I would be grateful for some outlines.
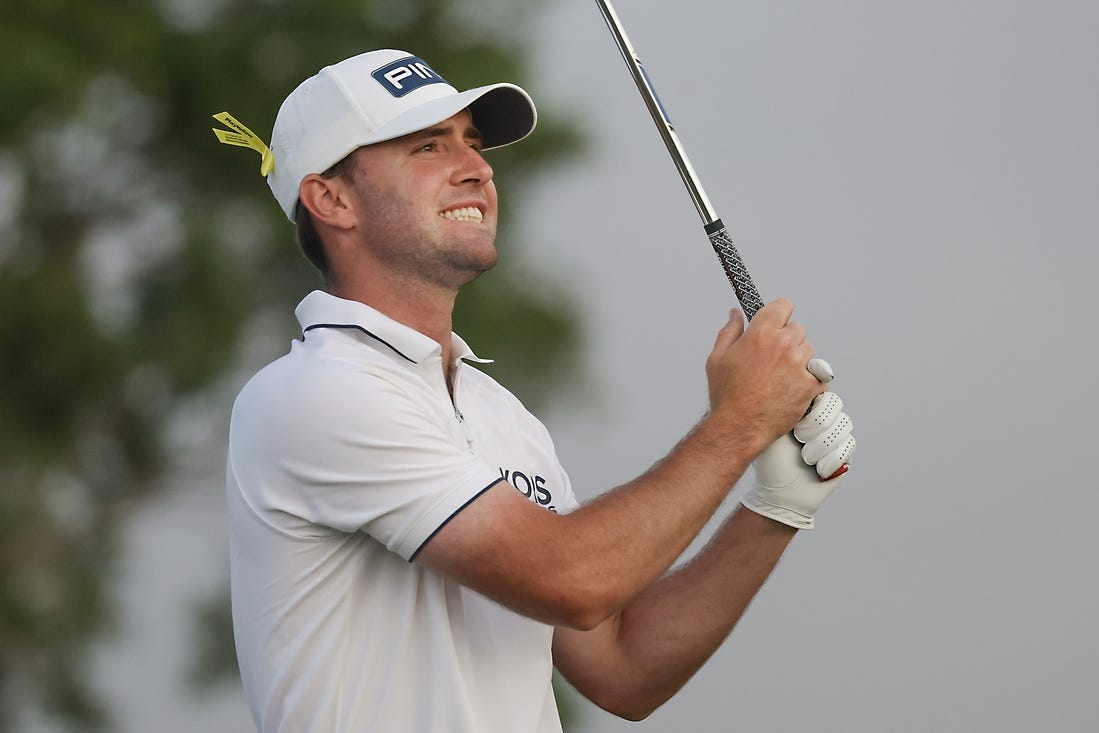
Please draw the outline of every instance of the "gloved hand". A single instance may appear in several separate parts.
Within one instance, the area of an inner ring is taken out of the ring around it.
[[[814,400],[809,411],[796,425],[793,432],[781,437],[761,453],[753,463],[755,478],[753,486],[740,502],[753,511],[798,529],[813,529],[814,514],[837,486],[855,451],[851,420],[842,410],[843,403],[835,393],[825,392]]]

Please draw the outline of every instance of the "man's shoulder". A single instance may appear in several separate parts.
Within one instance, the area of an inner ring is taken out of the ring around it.
[[[234,416],[243,411],[276,417],[285,412],[303,416],[316,410],[328,411],[397,393],[408,391],[409,372],[384,353],[356,342],[353,336],[337,332],[311,333],[305,341],[294,341],[290,351],[258,370],[241,388],[234,403]]]
[[[474,391],[483,398],[490,399],[506,403],[521,409],[526,410],[520,398],[480,366],[468,363],[463,364],[462,387],[464,392]]]
[[[549,434],[543,423],[524,403],[521,398],[485,371],[466,363],[462,379],[460,402],[464,402],[469,399],[475,400],[492,415],[504,424],[516,427],[525,425],[524,430],[537,430],[548,438]]]

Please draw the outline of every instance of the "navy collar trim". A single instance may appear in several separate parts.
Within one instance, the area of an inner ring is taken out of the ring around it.
[[[355,330],[359,331],[382,344],[402,358],[414,364],[419,363],[409,357],[391,344],[365,328],[356,324],[341,324],[319,323],[308,326],[303,329],[303,335],[314,329],[326,328]]]

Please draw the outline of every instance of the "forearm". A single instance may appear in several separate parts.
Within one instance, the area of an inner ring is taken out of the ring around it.
[[[606,709],[629,719],[643,718],[677,692],[724,641],[778,561],[796,531],[743,508],[726,521],[705,549],[688,564],[655,583],[602,627],[586,632],[558,629],[554,641],[555,663],[578,690]]]
[[[600,497],[568,516],[570,541],[566,544],[575,551],[574,560],[581,576],[575,580],[581,587],[599,586],[607,593],[605,615],[616,612],[662,576],[680,556],[722,504],[732,487],[748,467],[757,449],[743,436],[705,419],[661,461],[640,477]]]

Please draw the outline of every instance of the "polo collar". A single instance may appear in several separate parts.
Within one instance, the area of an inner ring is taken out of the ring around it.
[[[307,295],[294,310],[304,334],[311,330],[322,328],[351,329],[361,332],[407,361],[418,364],[429,358],[441,356],[442,348],[437,342],[420,332],[392,319],[373,308],[361,302],[340,298],[324,291],[316,290]],[[451,337],[452,356],[455,361],[462,359],[479,363],[492,363],[491,359],[479,358],[461,337],[452,332]]]

